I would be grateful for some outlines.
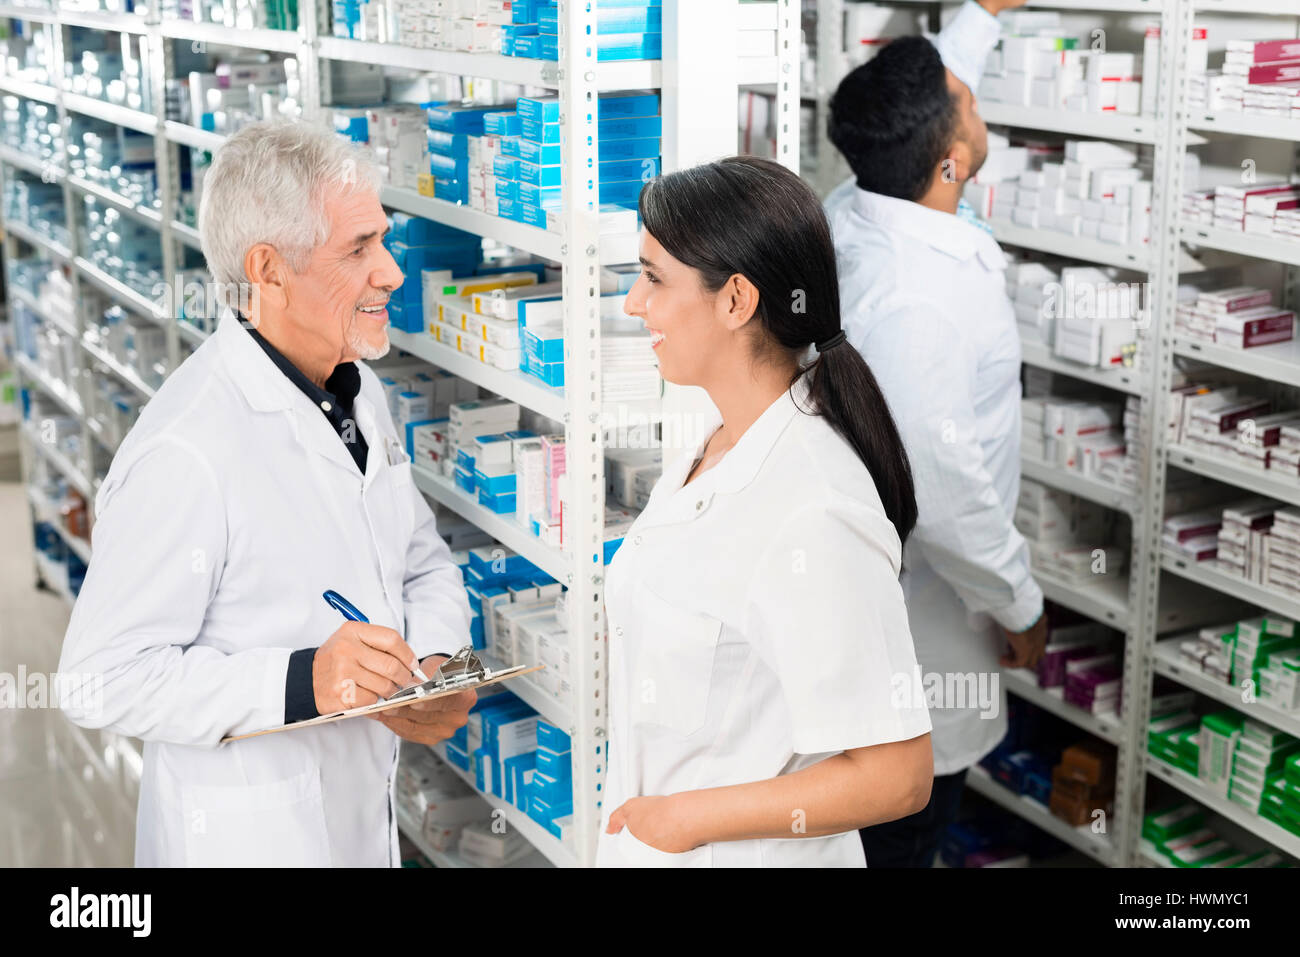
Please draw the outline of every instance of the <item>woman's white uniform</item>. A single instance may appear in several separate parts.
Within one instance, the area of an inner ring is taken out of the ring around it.
[[[791,809],[791,838],[714,843],[680,854],[664,853],[638,840],[626,826],[616,836],[604,833],[610,814],[629,798],[754,782],[797,771],[841,751],[918,737],[931,729],[923,695],[915,693],[917,669],[900,582],[900,544],[865,465],[822,416],[811,415],[804,376],[765,411],[717,465],[682,486],[700,448],[669,465],[607,572],[606,603],[610,628],[610,734],[598,866],[864,866],[864,855],[856,830],[819,839],[793,836],[812,824]]]

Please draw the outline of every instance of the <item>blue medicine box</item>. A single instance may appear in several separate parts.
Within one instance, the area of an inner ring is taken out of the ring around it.
[[[458,180],[436,177],[434,181],[435,186],[434,193],[435,198],[442,199],[450,202],[464,204],[469,202],[468,178]]]
[[[466,751],[448,741],[444,747],[444,753],[449,763],[463,771],[469,772],[470,768],[470,763],[469,756]]]
[[[476,494],[474,473],[457,466],[454,471],[454,481],[457,486],[470,495]]]
[[[408,246],[443,245],[443,246],[462,245],[469,247],[481,248],[481,237],[420,217],[401,212],[393,212],[390,218],[390,231],[387,241]]]
[[[481,488],[478,492],[478,499],[479,503],[495,513],[500,514],[514,513],[516,507],[516,496],[515,492],[502,493],[497,495],[492,495]]]
[[[512,24],[536,24],[540,7],[546,6],[545,0],[514,0],[512,7]]]
[[[564,384],[564,365],[563,361],[544,363],[530,359],[530,365],[528,371],[547,385],[553,388],[562,388]]]
[[[543,166],[558,166],[562,161],[560,144],[542,144],[520,137],[518,141],[519,158],[524,161]],[[658,151],[653,155],[658,156]]]
[[[600,95],[597,102],[597,117],[602,120],[614,117],[655,116],[660,113],[660,98],[658,93],[624,92],[614,92]],[[521,119],[531,118],[542,122],[557,123],[560,115],[558,95],[548,95],[535,97],[522,97],[517,101],[516,110]]]
[[[521,184],[515,179],[498,178],[496,182],[495,191],[498,200],[506,200],[516,204],[520,199],[520,188]],[[497,209],[500,211],[500,204]]]
[[[480,495],[497,496],[503,494],[514,494],[517,489],[515,473],[498,476],[487,476],[481,470],[475,469],[475,483]]]
[[[659,158],[661,150],[661,140],[658,136],[647,138],[631,138],[601,139],[599,143],[599,156],[604,161]]]
[[[480,650],[486,647],[484,627],[484,621],[482,615],[477,613],[471,613],[470,630],[471,643],[474,648]]]
[[[662,117],[656,116],[600,117],[597,126],[597,136],[601,143],[609,139],[658,137],[662,136]],[[523,118],[520,136],[524,139],[548,144],[560,142],[560,125],[558,121],[543,121],[532,118]]]
[[[662,40],[662,33],[639,33],[603,34],[597,36],[597,62],[607,62],[661,58]],[[538,58],[553,61],[558,60],[558,36],[551,34],[538,34],[540,52]]]
[[[468,471],[472,473],[475,468],[475,459],[474,455],[468,452],[463,448],[458,448],[456,452],[456,467]]]
[[[562,362],[564,358],[564,339],[562,335],[554,335],[544,338],[534,329],[524,328],[523,333],[523,349],[530,357],[542,363],[549,363]]]
[[[630,180],[632,181],[601,183],[598,187],[598,193],[599,201],[603,204],[609,203],[632,206],[636,206],[640,193],[646,184],[640,180]]]
[[[543,37],[537,34],[532,35],[522,35],[516,36],[515,41],[514,55],[518,57],[536,59],[542,59],[544,50],[542,43]]]
[[[518,203],[517,199],[502,198],[498,192],[498,215],[502,218],[516,221],[520,221],[519,216]]]
[[[547,229],[546,209],[525,203],[521,199],[518,204],[519,220],[527,224],[542,229]]]
[[[436,178],[468,182],[469,174],[469,161],[468,156],[460,157],[453,157],[438,153],[430,153],[430,165],[429,172]]]
[[[554,806],[572,802],[572,781],[555,778],[542,772],[539,767],[533,777],[532,787],[533,795]]]
[[[502,136],[500,140],[500,155],[514,157],[518,158],[520,156],[519,141],[519,136]]]
[[[451,157],[463,157],[468,159],[468,135],[461,133],[453,133],[431,128],[425,132],[429,152]]]
[[[558,753],[548,748],[539,747],[535,753],[537,770],[551,778],[560,781],[571,781],[572,766],[571,751]]]
[[[596,28],[598,34],[617,33],[662,33],[662,7],[657,5],[630,5],[619,7],[606,7],[602,4],[598,10]],[[538,11],[538,26],[541,33],[556,34],[558,30],[558,8],[548,7]]]
[[[532,769],[535,765],[535,753],[529,752],[522,754],[516,755],[503,761],[504,797],[508,803],[518,806],[520,794],[523,789],[523,778],[522,771]]]
[[[517,197],[522,203],[547,209],[555,209],[561,205],[561,186],[543,187],[520,181],[517,185]]]
[[[517,112],[509,112],[503,111],[484,114],[484,134],[497,136],[508,135],[518,135],[520,131],[520,119]]]
[[[489,106],[479,106],[455,104],[442,104],[428,109],[428,125],[430,129],[453,133],[462,133],[472,135],[482,135],[484,131],[484,115],[491,112],[500,112],[508,110],[509,104],[501,104]]]
[[[563,804],[553,804],[538,796],[534,790],[529,794],[528,807],[528,815],[536,821],[545,825],[558,817],[566,816],[573,813],[572,799]],[[533,776],[534,785],[536,781],[536,772]]]
[[[493,174],[499,178],[512,179],[519,179],[520,160],[516,157],[497,155],[493,161]]]

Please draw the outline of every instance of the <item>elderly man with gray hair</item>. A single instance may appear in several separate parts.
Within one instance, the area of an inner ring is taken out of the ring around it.
[[[470,613],[461,578],[419,492],[376,375],[356,360],[380,358],[388,349],[386,301],[404,277],[382,242],[387,229],[374,169],[346,141],[323,129],[298,123],[253,125],[233,135],[218,152],[205,182],[199,219],[203,252],[228,302],[249,303],[246,316],[227,311],[214,334],[166,380],[123,443],[97,496],[93,556],[64,643],[60,671],[102,679],[101,707],[88,711],[69,696],[63,707],[74,722],[143,739],[144,759],[137,824],[136,865],[396,866],[399,862],[391,791],[400,738],[433,745],[466,723],[473,691],[381,713],[372,720],[343,721],[221,744],[223,738],[371,703],[413,683],[413,668],[431,669],[468,642]],[[321,596],[336,589],[370,619],[345,620]]]

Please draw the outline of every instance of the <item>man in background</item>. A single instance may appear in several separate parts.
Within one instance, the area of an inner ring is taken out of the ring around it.
[[[826,201],[837,248],[845,333],[874,370],[909,452],[920,518],[905,548],[903,585],[925,689],[938,677],[939,698],[931,701],[935,775],[930,804],[911,817],[861,831],[869,867],[930,866],[939,841],[958,808],[967,769],[993,750],[1006,733],[1005,695],[993,681],[1000,667],[1033,667],[1046,642],[1042,592],[1032,577],[1027,546],[1012,523],[1020,481],[1020,346],[1013,309],[1005,291],[1005,258],[991,234],[961,208],[961,190],[987,156],[987,130],[974,102],[985,58],[1000,36],[995,14],[1026,0],[968,1],[935,42],[920,36],[896,39],[842,81],[831,103],[830,137],[855,174]]]

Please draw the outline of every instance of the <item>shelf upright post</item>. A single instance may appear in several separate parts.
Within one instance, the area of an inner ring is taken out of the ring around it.
[[[333,102],[330,76],[331,62],[319,55],[319,38],[330,34],[330,5],[322,1],[312,3],[309,11],[305,11],[300,7],[299,28],[301,39],[298,55],[298,70],[302,85],[301,94],[304,116],[309,120],[319,122],[323,102]]]
[[[70,150],[71,142],[70,117],[64,101],[66,70],[66,52],[70,26],[56,21],[50,28],[53,32],[55,69],[51,80],[56,92],[58,119],[64,142],[62,190],[70,258],[68,264],[74,310],[74,331],[80,341],[85,329],[85,303],[81,278],[74,261],[83,255],[82,238],[78,225],[84,209],[77,204],[84,202],[71,183]],[[80,425],[80,460],[72,463],[89,481],[94,478],[95,438],[89,426],[92,388],[89,382],[89,367],[86,353],[77,345],[77,366],[73,371],[74,381],[66,383],[80,401],[83,415]]]
[[[607,648],[604,606],[604,522],[605,500],[604,448],[601,418],[603,393],[600,310],[599,213],[597,178],[591,172],[598,162],[596,5],[578,0],[559,0],[559,91],[564,208],[562,248],[566,393],[569,407],[565,415],[567,500],[572,509],[566,515],[570,571],[566,609],[574,668],[573,782],[575,853],[580,866],[594,865],[607,749]]]
[[[163,280],[170,288],[172,294],[163,298],[171,306],[164,316],[167,344],[168,375],[180,364],[180,311],[183,301],[183,285],[178,278],[185,253],[178,253],[178,239],[171,225],[177,220],[180,207],[180,150],[186,148],[168,140],[165,133],[167,80],[175,72],[175,55],[172,41],[155,28],[141,38],[141,42],[148,42],[152,47],[150,61],[156,65],[151,78],[151,92],[156,120],[155,151],[156,179],[162,195],[160,233],[162,248]]]
[[[778,17],[777,36],[777,51],[778,69],[776,107],[776,140],[778,161],[797,174],[800,169],[801,79],[800,73],[801,33],[801,0],[776,0]]]
[[[1161,13],[1160,58],[1157,125],[1153,177],[1153,220],[1151,234],[1151,292],[1146,301],[1152,326],[1144,376],[1147,380],[1139,443],[1145,450],[1138,515],[1133,528],[1133,559],[1136,567],[1130,599],[1134,624],[1126,641],[1123,696],[1124,733],[1117,786],[1120,843],[1118,864],[1132,866],[1137,860],[1137,847],[1145,801],[1146,728],[1151,705],[1155,647],[1159,623],[1160,549],[1166,479],[1167,416],[1172,372],[1172,344],[1181,250],[1179,231],[1184,161],[1187,145],[1187,70],[1193,14],[1193,0],[1166,0]]]
[[[825,196],[849,175],[847,163],[829,139],[829,103],[833,92],[847,72],[848,59],[844,49],[845,0],[824,0],[818,4],[816,33],[814,111],[816,154],[816,168],[815,187],[819,195]]]

